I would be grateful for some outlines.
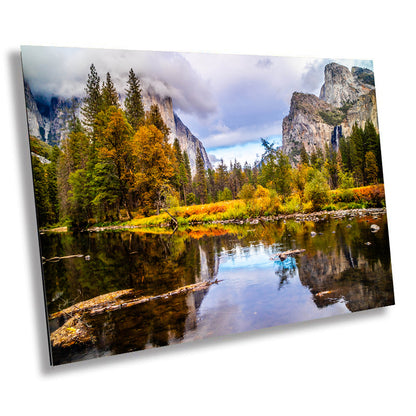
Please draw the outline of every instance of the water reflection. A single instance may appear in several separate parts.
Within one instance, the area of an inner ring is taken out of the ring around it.
[[[296,260],[294,257],[287,257],[284,261],[278,260],[274,260],[275,266],[275,273],[279,278],[279,282],[278,291],[285,285],[289,283],[289,279],[295,277],[297,273],[297,269]]]
[[[317,223],[291,221],[245,226],[217,226],[193,228],[169,234],[117,232],[71,234],[46,234],[41,236],[42,254],[46,258],[80,253],[90,255],[90,261],[76,258],[44,265],[48,311],[52,313],[77,302],[117,290],[133,288],[145,296],[165,293],[183,286],[206,280],[221,279],[221,283],[199,292],[184,294],[92,317],[85,318],[91,328],[91,343],[67,349],[54,349],[54,362],[59,363],[108,354],[113,354],[194,340],[216,335],[222,335],[394,304],[386,217],[377,218],[369,217],[334,219]],[[278,252],[296,248],[304,248],[306,252],[298,256],[276,261],[269,260]],[[373,222],[381,227],[377,233],[371,233],[370,226]],[[51,322],[51,330],[56,329],[61,323]]]

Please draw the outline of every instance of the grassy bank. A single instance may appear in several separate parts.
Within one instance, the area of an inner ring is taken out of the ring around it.
[[[201,205],[186,206],[170,208],[169,212],[176,218],[179,226],[197,223],[210,223],[216,221],[241,220],[285,214],[304,213],[310,213],[318,210],[329,211],[351,209],[385,207],[384,185],[374,185],[365,187],[330,191],[324,203],[319,206],[311,201],[306,201],[298,194],[293,195],[284,202],[279,196],[267,195],[262,197],[244,200],[233,200]],[[138,217],[124,224],[133,226],[148,227],[155,227],[170,223],[171,218],[165,211],[163,214],[146,217]]]

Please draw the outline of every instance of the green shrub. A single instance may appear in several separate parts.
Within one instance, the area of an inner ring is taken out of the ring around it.
[[[329,187],[324,176],[322,172],[315,170],[313,173],[311,180],[306,183],[304,193],[306,201],[311,201],[314,210],[320,210],[323,206],[329,202]]]
[[[296,194],[290,197],[283,206],[283,212],[289,214],[295,213],[303,211],[303,207],[300,196]]]
[[[328,204],[323,207],[323,210],[328,211],[335,211],[339,208],[336,205],[332,204]]]
[[[255,191],[256,191],[253,185],[247,183],[243,185],[239,193],[238,192],[238,197],[245,200],[252,199],[254,196]]]
[[[219,191],[217,197],[218,201],[225,201],[232,200],[233,198],[233,196],[231,190],[227,187],[225,187],[223,191]]]
[[[327,110],[329,111],[320,111],[319,114],[325,123],[334,126],[341,124],[345,117],[345,114],[341,111],[337,110],[333,111]]]
[[[191,205],[195,203],[196,199],[195,194],[193,193],[188,193],[186,197],[186,201],[187,205]]]

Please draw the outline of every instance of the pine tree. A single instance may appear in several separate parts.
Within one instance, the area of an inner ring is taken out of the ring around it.
[[[216,193],[215,192],[215,172],[213,169],[209,168],[207,170],[207,184],[208,202],[210,203],[214,201]]]
[[[377,160],[375,154],[371,151],[370,151],[366,153],[365,158],[365,178],[367,185],[377,184],[378,172]]]
[[[378,179],[383,183],[382,161],[381,154],[380,137],[376,130],[374,125],[371,120],[368,120],[365,125],[364,132],[366,139],[366,152],[372,152],[376,158],[377,167],[378,173]]]
[[[51,154],[50,163],[46,165],[46,169],[45,170],[47,182],[48,196],[51,212],[50,221],[55,224],[59,219],[59,200],[58,196],[57,175],[57,166],[59,157],[61,153],[60,149],[56,146],[54,146]]]
[[[173,145],[174,153],[176,157],[178,164],[183,163],[183,157],[179,142],[178,138],[175,138],[174,141]]]
[[[71,184],[69,180],[71,174],[81,169],[85,171],[89,163],[90,151],[90,140],[86,134],[78,118],[75,118],[71,125],[72,129],[69,133],[67,138],[62,142],[62,152],[57,162],[57,188],[59,203],[59,210],[60,218],[63,219],[68,216],[72,217],[72,213],[76,212],[72,206],[78,197],[84,198],[90,194],[90,183],[86,181],[84,190],[82,188],[82,195],[70,194],[71,188]]]
[[[144,124],[144,120],[145,116],[143,106],[139,79],[136,76],[133,70],[134,69],[130,69],[128,83],[127,81],[128,88],[126,89],[125,110],[126,116],[128,121],[135,131],[142,125]]]
[[[310,162],[309,157],[309,156],[304,145],[304,143],[302,143],[302,145],[300,155],[300,163],[302,164],[309,165]]]
[[[89,181],[86,169],[79,169],[74,172],[70,173],[68,181],[70,188],[68,194],[69,210],[69,214],[71,221],[71,226],[76,229],[82,229],[88,224],[88,220],[90,217],[91,210],[90,206],[91,200],[87,191]]]
[[[263,161],[259,181],[265,187],[273,187],[276,191],[276,192],[284,197],[290,195],[291,191],[291,177],[292,175],[290,162],[288,156],[284,154],[281,150],[276,149],[263,138],[262,143],[265,149],[265,152],[263,156]]]
[[[179,181],[181,185],[181,193],[183,200],[183,201],[186,206],[187,198],[187,191],[190,180],[186,169],[185,164],[183,161],[179,166]]]
[[[102,98],[103,110],[107,109],[111,106],[119,107],[119,100],[117,92],[115,88],[109,72],[107,72],[106,77],[106,81],[103,85],[102,90]]]
[[[290,162],[288,156],[283,153],[283,151],[279,150],[277,152],[278,163],[277,161],[277,172],[276,188],[277,192],[283,196],[284,198],[290,195],[291,191],[291,183],[292,171]]]
[[[326,167],[328,172],[329,178],[329,182],[331,189],[336,189],[338,185],[338,167],[337,152],[333,149],[332,144],[330,147],[327,143],[326,146]]]
[[[198,150],[196,160],[196,173],[194,181],[195,185],[195,190],[196,196],[202,204],[206,203],[208,194],[207,193],[207,180],[204,162],[202,155],[200,150]]]
[[[37,217],[38,225],[41,227],[49,224],[51,215],[51,208],[48,195],[48,184],[44,165],[42,163],[36,156],[32,156],[32,168],[34,188],[35,201]]]
[[[351,152],[350,139],[344,138],[346,137],[341,137],[340,139],[339,148],[341,156],[342,166],[343,170],[351,172],[353,169],[351,159]]]
[[[228,180],[229,188],[230,189],[232,193],[234,198],[236,198],[243,184],[243,177],[241,165],[236,159],[234,162],[230,164],[230,172]]]
[[[228,182],[229,173],[228,172],[227,167],[224,162],[222,158],[219,164],[216,169],[215,182],[215,194],[218,194],[218,192],[223,191],[225,186]]]
[[[146,124],[156,126],[158,130],[162,133],[165,139],[166,139],[167,141],[170,130],[166,125],[164,122],[157,104],[153,104],[151,107],[149,112],[146,117]]]
[[[188,186],[187,187],[187,191],[190,192],[191,192],[192,182],[192,174],[190,162],[189,157],[186,151],[184,149],[183,154],[183,159],[184,167],[186,174]]]
[[[79,100],[74,97],[71,98],[71,103],[68,109],[63,111],[66,111],[67,127],[66,125],[68,133],[77,129],[81,129],[82,128],[81,123],[77,115],[77,109],[78,111],[80,105]]]
[[[83,105],[81,109],[81,113],[84,119],[83,122],[85,126],[90,133],[94,134],[94,126],[96,118],[98,114],[102,109],[102,98],[100,84],[100,78],[93,63],[91,64],[87,82],[85,90],[86,94]]]
[[[180,198],[185,204],[186,202],[187,187],[190,180],[188,176],[185,164],[184,155],[181,150],[179,140],[175,138],[173,146],[173,151],[175,156],[175,160],[174,169],[175,170],[174,175],[172,179],[172,184],[177,191],[179,192]]]
[[[325,158],[323,153],[322,148],[318,147],[317,151],[316,152],[316,158],[314,166],[317,169],[322,169],[323,165],[325,161]]]
[[[246,161],[244,164],[243,171],[248,182],[253,185],[253,172],[252,168],[248,162]]]
[[[352,127],[352,132],[350,138],[350,155],[351,159],[352,171],[355,181],[358,186],[364,185],[365,154],[365,146],[364,133],[362,129],[356,124]]]

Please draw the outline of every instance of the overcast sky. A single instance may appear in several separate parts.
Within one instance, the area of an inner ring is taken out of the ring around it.
[[[262,152],[260,137],[280,142],[282,120],[288,114],[292,92],[297,91],[318,95],[324,79],[324,68],[327,63],[335,61],[348,67],[359,66],[373,69],[371,61],[353,60],[250,56],[233,55],[138,51],[22,46],[22,56],[24,75],[35,96],[61,96],[66,97],[83,96],[90,65],[94,63],[102,80],[109,71],[119,93],[124,92],[131,67],[140,78],[144,89],[150,84],[161,96],[172,96],[174,109],[188,128],[201,140],[213,160],[223,158],[226,163],[235,158],[242,163],[247,160],[251,164]]]

